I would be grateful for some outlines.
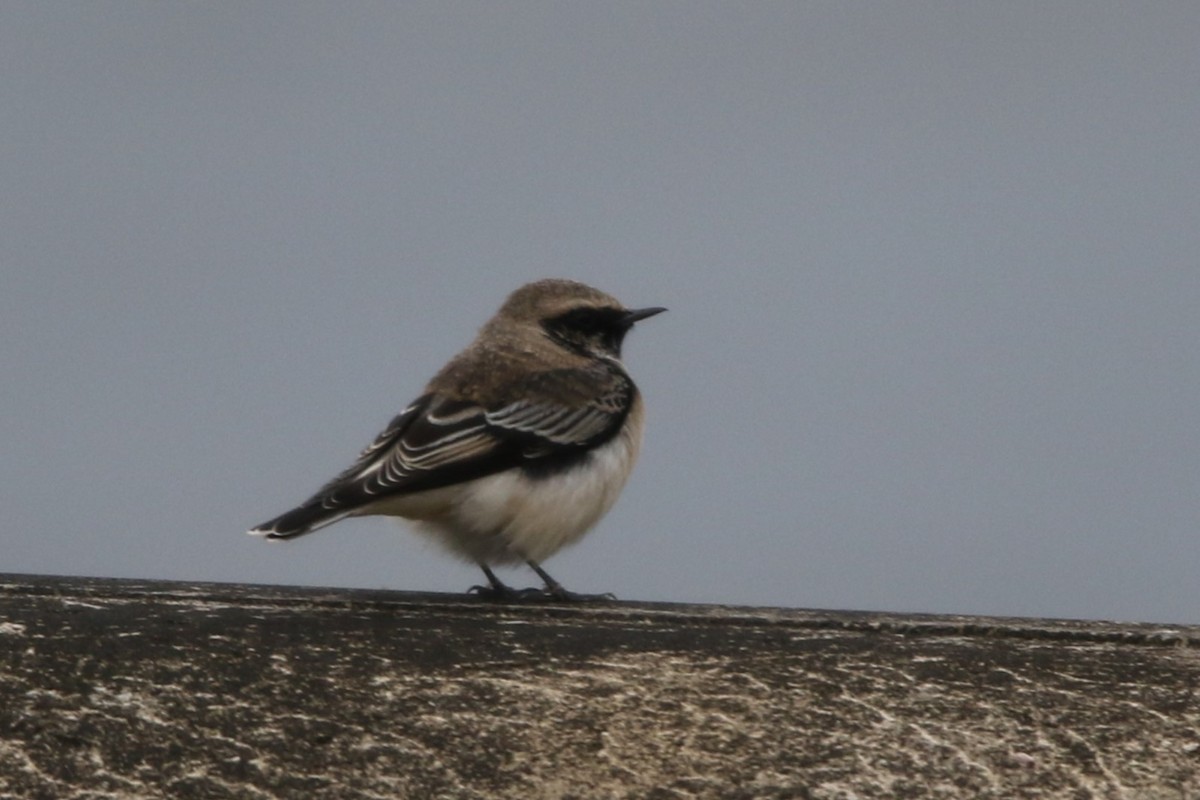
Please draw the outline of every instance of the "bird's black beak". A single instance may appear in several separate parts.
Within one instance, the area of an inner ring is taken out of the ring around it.
[[[621,319],[622,323],[627,327],[631,327],[635,323],[665,311],[668,309],[662,307],[649,307],[647,308],[628,310]]]

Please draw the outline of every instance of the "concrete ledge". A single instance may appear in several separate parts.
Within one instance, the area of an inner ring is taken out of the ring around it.
[[[1200,627],[647,604],[493,606],[463,596],[0,575],[0,798],[822,798],[1123,798],[1147,800],[1200,798]]]

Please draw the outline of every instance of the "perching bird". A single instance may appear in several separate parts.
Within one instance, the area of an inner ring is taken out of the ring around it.
[[[540,567],[541,562],[588,531],[612,507],[632,470],[641,442],[644,416],[642,399],[619,356],[623,339],[636,322],[666,310],[658,307],[630,310],[603,292],[574,281],[551,279],[530,283],[513,292],[468,347],[456,356],[430,381],[422,395],[399,414],[353,464],[298,507],[249,531],[276,540],[304,535],[349,516],[384,515],[407,518],[452,551],[480,565],[490,585],[473,589],[482,595],[500,600],[543,595],[558,599],[587,599],[566,590]],[[513,590],[498,579],[490,565],[526,562],[545,583],[545,590]]]

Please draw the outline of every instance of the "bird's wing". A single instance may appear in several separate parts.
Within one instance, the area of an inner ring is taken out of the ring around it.
[[[636,391],[628,377],[618,372],[605,373],[602,380],[591,370],[555,370],[532,374],[523,384],[520,398],[487,412],[484,417],[496,436],[521,444],[520,463],[569,455],[602,443],[617,433],[629,413]]]
[[[315,530],[386,497],[448,486],[518,466],[549,467],[567,463],[616,434],[628,413],[637,390],[623,373],[563,369],[533,373],[504,388],[501,397],[514,398],[488,409],[476,402],[426,394],[403,411],[350,466],[299,507],[253,530],[273,538],[286,538]]]

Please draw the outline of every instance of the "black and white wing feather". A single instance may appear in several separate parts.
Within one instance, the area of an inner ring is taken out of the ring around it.
[[[633,384],[622,372],[566,369],[534,373],[501,394],[511,400],[490,409],[472,401],[451,399],[435,394],[424,395],[398,415],[350,467],[326,484],[304,504],[250,531],[275,539],[302,535],[364,510],[385,498],[448,486],[516,467],[540,473],[567,468],[616,435],[625,421],[637,393]]]

